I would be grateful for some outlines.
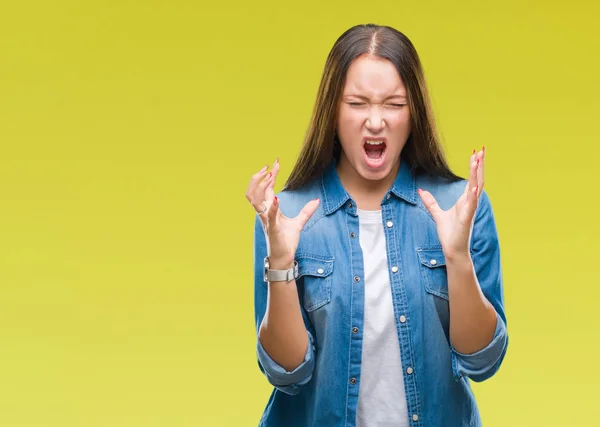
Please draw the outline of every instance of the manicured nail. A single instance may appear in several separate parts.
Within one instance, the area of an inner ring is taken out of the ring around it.
[[[267,171],[266,170],[268,167],[268,165],[266,165],[261,169],[261,172]]]
[[[321,200],[318,198],[313,199],[318,202]]]
[[[274,197],[274,202],[277,204],[279,200],[277,196]]]
[[[479,192],[478,191],[478,186],[476,186],[475,189],[475,193]]]
[[[272,171],[271,173],[270,171],[265,180],[267,180],[271,179],[272,175]]]
[[[418,193],[421,193],[423,190],[419,188],[418,191]]]
[[[476,164],[478,166],[480,162],[480,161],[478,158]]]
[[[279,158],[277,157],[275,161],[275,165],[276,164],[279,162]]]
[[[473,154],[477,153],[476,152],[475,148],[473,151]]]
[[[482,146],[482,151],[486,152],[485,151],[485,146]]]

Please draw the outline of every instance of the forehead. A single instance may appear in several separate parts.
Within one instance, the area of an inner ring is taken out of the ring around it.
[[[391,61],[381,58],[368,55],[363,55],[353,61],[348,70],[346,76],[346,80],[344,88],[344,95],[349,95],[353,94],[365,96],[375,96],[406,95],[405,87],[395,67]]]

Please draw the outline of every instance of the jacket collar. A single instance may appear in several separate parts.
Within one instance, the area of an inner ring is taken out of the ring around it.
[[[342,206],[351,198],[341,183],[336,167],[336,162],[332,161],[323,173],[320,180],[321,191],[323,198],[323,206],[326,214],[328,215],[334,212]],[[386,198],[390,193],[411,204],[417,204],[417,197],[415,177],[408,163],[401,158],[399,170],[391,187],[386,194]]]

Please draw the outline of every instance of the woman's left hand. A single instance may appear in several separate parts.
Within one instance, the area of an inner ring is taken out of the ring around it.
[[[470,175],[464,191],[453,207],[446,211],[441,208],[431,193],[427,191],[419,189],[419,194],[425,206],[431,214],[436,224],[438,236],[445,256],[450,257],[465,255],[469,255],[470,246],[469,246],[475,214],[480,196],[483,190],[484,182],[484,168],[485,146],[478,152],[474,151],[470,159]]]

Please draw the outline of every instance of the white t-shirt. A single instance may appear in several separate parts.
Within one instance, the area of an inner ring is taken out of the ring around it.
[[[357,427],[403,427],[409,425],[400,350],[393,306],[386,251],[386,244],[381,211],[365,211],[359,209],[359,239],[364,258],[364,285],[365,289],[362,363],[357,415]]]

